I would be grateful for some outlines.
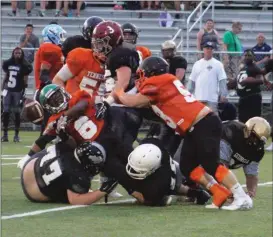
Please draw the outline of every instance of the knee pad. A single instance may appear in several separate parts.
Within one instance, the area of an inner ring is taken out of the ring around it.
[[[190,172],[190,176],[189,176],[191,179],[192,180],[195,182],[199,182],[202,176],[205,175],[205,171],[204,168],[203,168],[200,166],[199,166],[195,168]]]
[[[224,166],[225,165],[219,164],[217,168],[214,176],[219,183],[222,183],[223,179],[229,174],[229,169]]]

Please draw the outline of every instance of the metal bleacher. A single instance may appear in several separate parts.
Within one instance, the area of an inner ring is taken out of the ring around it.
[[[189,57],[187,57],[188,63],[187,76],[190,72],[193,64],[196,60],[196,35],[200,28],[198,23],[189,34],[189,49],[186,48],[187,30],[187,20],[191,12],[187,11],[169,11],[173,17],[176,13],[180,13],[180,19],[174,19],[174,23],[172,27],[166,28],[159,26],[159,19],[160,11],[152,11],[142,10],[138,11],[130,10],[112,10],[117,1],[87,1],[87,6],[85,10],[81,11],[81,17],[62,17],[54,18],[55,10],[47,10],[46,17],[38,17],[39,4],[32,12],[32,17],[26,17],[26,10],[20,10],[18,16],[14,17],[7,16],[11,10],[10,5],[10,1],[1,1],[2,6],[1,13],[1,33],[1,46],[2,60],[9,58],[13,47],[18,45],[20,35],[24,33],[24,28],[27,23],[32,23],[34,26],[34,33],[41,38],[41,31],[50,21],[55,20],[67,30],[68,36],[79,34],[84,20],[88,17],[96,15],[110,20],[114,20],[120,23],[130,22],[135,24],[141,30],[138,44],[148,46],[154,54],[159,54],[160,50],[160,44],[164,41],[170,39],[174,39],[180,46],[177,52],[185,54],[187,50],[191,52]],[[209,9],[203,16],[201,20],[203,23],[205,19],[213,17],[216,24],[215,27],[222,36],[226,30],[230,30],[232,22],[239,21],[243,24],[243,31],[239,36],[242,42],[244,48],[253,47],[256,43],[256,36],[258,32],[262,32],[266,35],[268,44],[272,45],[272,8],[273,6],[272,1],[262,1],[261,5],[256,9],[252,8],[251,1],[234,1],[229,6],[225,6],[222,1],[214,1],[214,9]],[[199,10],[195,16],[191,19],[191,23],[195,22],[199,16]],[[212,1],[204,1],[204,8]],[[33,93],[33,90],[31,87],[28,91],[29,96]],[[33,84],[33,77],[30,77],[30,85]],[[266,98],[270,98],[269,94]]]

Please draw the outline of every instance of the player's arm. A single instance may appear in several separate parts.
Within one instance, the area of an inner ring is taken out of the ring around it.
[[[264,80],[262,74],[259,75],[255,76],[257,77],[248,77],[240,82],[240,83],[242,86],[251,85],[259,85],[264,83]]]
[[[116,180],[112,179],[109,179],[102,183],[102,184],[99,190],[97,190],[93,192],[81,193],[77,193],[68,189],[67,192],[68,199],[70,204],[75,205],[90,205],[95,202],[99,200],[106,195],[112,192],[118,184]]]
[[[51,135],[45,134],[41,136],[35,141],[30,150],[28,153],[28,154],[30,157],[40,151],[44,149],[45,149],[46,145],[56,138],[56,136],[55,135]]]
[[[65,87],[65,82],[74,77],[73,76],[73,75],[67,64],[65,64],[55,76],[53,79],[53,83],[58,85],[62,87]]]
[[[123,91],[119,91],[116,95],[119,101],[126,106],[131,107],[136,107],[140,108],[149,106],[150,102],[149,98],[147,96],[143,95],[140,93],[133,95],[124,93]]]

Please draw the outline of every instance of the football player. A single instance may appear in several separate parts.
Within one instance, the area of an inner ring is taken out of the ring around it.
[[[150,106],[154,111],[165,123],[179,134],[184,137],[184,143],[181,154],[183,158],[180,162],[180,168],[183,175],[204,186],[213,194],[213,204],[206,207],[210,208],[220,208],[233,192],[235,207],[234,205],[228,210],[247,209],[251,209],[253,204],[250,197],[246,194],[241,186],[232,172],[219,162],[219,154],[222,125],[219,117],[212,112],[209,108],[194,98],[185,88],[178,78],[168,73],[169,67],[168,63],[162,58],[158,57],[149,57],[142,62],[139,72],[140,78],[137,84],[138,94],[134,95],[125,94],[123,90],[116,92],[117,99],[127,106],[138,107]],[[216,179],[208,179],[207,174],[212,176]]]
[[[44,86],[52,83],[52,80],[58,71],[62,68],[64,60],[61,49],[61,45],[64,41],[66,32],[60,25],[54,24],[49,24],[43,29],[42,34],[44,43],[39,48],[35,55],[35,65],[34,63],[35,73],[34,72],[36,92],[34,98],[39,102],[39,94],[41,90]],[[49,114],[46,113],[45,112],[44,121],[41,127],[41,135],[46,125]]]
[[[64,57],[67,58],[68,53],[74,49],[77,48],[85,48],[90,49],[91,47],[91,40],[93,31],[96,25],[101,22],[104,21],[101,17],[94,16],[86,19],[82,27],[82,35],[78,35],[72,36],[67,38],[62,45],[62,52]]]
[[[27,160],[22,170],[21,179],[21,183],[24,194],[31,202],[51,202],[68,203],[74,205],[89,205],[99,200],[110,192],[116,187],[117,183],[114,179],[109,179],[102,184],[99,190],[94,191],[90,190],[91,183],[90,182],[93,177],[98,174],[104,164],[106,158],[105,151],[101,145],[95,142],[85,142],[78,146],[74,150],[74,144],[70,142],[65,143],[61,142],[37,153]]]
[[[1,102],[3,102],[3,114],[2,112],[3,126],[4,134],[1,139],[2,142],[8,142],[8,131],[10,116],[10,112],[14,112],[15,120],[15,134],[13,140],[15,143],[20,141],[19,135],[20,121],[21,103],[23,99],[25,93],[25,89],[27,88],[28,79],[28,75],[32,72],[33,68],[24,58],[24,53],[22,49],[17,46],[12,52],[12,56],[7,60],[3,62],[2,68],[5,73],[6,74],[2,84],[2,92],[3,100],[1,97]]]
[[[115,178],[125,188],[129,194],[137,199],[139,203],[146,205],[157,206],[163,206],[169,204],[169,195],[185,195],[192,198],[196,198],[197,203],[203,205],[210,199],[210,195],[206,192],[202,190],[190,188],[181,184],[181,177],[178,163],[174,162],[165,148],[164,148],[159,140],[154,138],[147,138],[142,141],[140,145],[133,150],[129,155],[127,164],[125,165],[117,160],[112,159],[107,162],[104,167],[104,171],[107,176]]]
[[[139,35],[139,31],[135,25],[131,23],[126,23],[121,26],[124,37],[124,41],[131,44],[136,45]],[[146,58],[152,55],[151,51],[146,47],[137,45],[136,48],[137,52],[138,51],[140,58],[140,63]]]
[[[135,74],[139,64],[139,55],[134,45],[124,42],[123,32],[119,24],[112,21],[106,21],[98,24],[94,30],[92,40],[93,49],[98,58],[102,61],[106,63],[106,68],[111,72],[111,77],[116,79],[115,85],[112,92],[110,94],[103,102],[96,105],[97,109],[96,117],[100,119],[103,118],[108,108],[116,102],[113,95],[114,91],[118,89],[122,89],[126,92],[134,93],[135,78]],[[112,114],[111,112],[113,129],[119,137],[129,144],[133,144],[137,136],[138,130],[142,122],[142,117],[139,110],[132,108],[121,107],[115,106],[111,106]],[[121,126],[116,126],[120,121],[124,121]]]

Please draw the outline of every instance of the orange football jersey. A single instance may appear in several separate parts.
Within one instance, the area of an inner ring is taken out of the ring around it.
[[[36,89],[40,89],[40,72],[41,64],[46,64],[50,66],[50,79],[52,80],[59,70],[62,68],[64,60],[62,52],[60,47],[54,44],[50,43],[43,43],[38,50],[35,55],[35,83]]]
[[[66,62],[67,65],[74,77],[70,79],[66,82],[66,86],[65,88],[69,93],[73,93],[78,90],[83,90],[87,91],[90,95],[103,95],[98,91],[101,84],[105,82],[104,75],[104,66],[99,63],[95,58],[91,49],[77,48],[69,52]]]
[[[70,99],[68,108],[70,109],[74,106],[79,102],[84,100],[88,102],[88,106],[85,112],[85,115],[81,116],[77,119],[73,121],[69,122],[66,128],[66,132],[76,140],[77,144],[81,143],[85,141],[93,141],[97,138],[101,131],[104,125],[104,120],[97,120],[95,117],[94,98],[93,100],[87,92],[79,90],[73,94],[71,99]],[[58,119],[65,111],[53,115],[49,118],[46,130],[46,134],[56,135],[56,131],[52,127],[52,123]]]
[[[152,55],[150,50],[146,47],[142,46],[136,46],[136,50],[140,52],[142,57],[142,61],[143,60],[146,58],[151,56]]]
[[[140,93],[148,97],[151,101],[151,106],[154,112],[162,119],[163,119],[168,126],[176,130],[179,134],[183,135],[191,126],[200,112],[205,106],[205,105],[195,99],[190,92],[187,91],[183,85],[174,75],[168,74],[164,74],[159,76],[155,76],[148,78],[141,79],[137,81],[136,85]]]

